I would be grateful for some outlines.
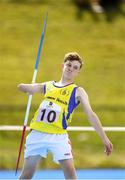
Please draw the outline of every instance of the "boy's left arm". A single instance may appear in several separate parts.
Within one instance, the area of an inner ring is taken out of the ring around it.
[[[76,95],[78,102],[79,100],[87,116],[89,121],[94,128],[101,138],[105,146],[105,151],[107,155],[110,155],[113,149],[113,145],[112,144],[107,136],[104,131],[101,123],[98,117],[92,109],[90,105],[88,96],[84,89],[80,87],[79,88],[78,86]]]

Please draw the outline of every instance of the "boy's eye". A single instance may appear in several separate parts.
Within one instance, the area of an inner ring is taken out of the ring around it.
[[[74,69],[77,70],[79,68],[76,66],[74,66]]]
[[[68,67],[71,67],[71,64],[67,64]]]

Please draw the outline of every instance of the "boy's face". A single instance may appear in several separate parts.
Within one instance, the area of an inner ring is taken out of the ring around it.
[[[75,77],[79,74],[80,70],[80,66],[81,64],[77,61],[66,61],[63,65],[63,76],[70,80],[74,80]]]

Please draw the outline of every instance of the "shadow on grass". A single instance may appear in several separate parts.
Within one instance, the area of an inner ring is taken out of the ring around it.
[[[104,13],[102,13],[104,16],[106,21],[109,22],[109,23],[114,21],[119,15],[125,17],[125,2],[122,1],[124,0],[102,0],[100,4],[103,8],[104,9]],[[77,8],[76,15],[77,19],[79,19],[80,20],[84,18],[84,14],[87,12],[89,12],[91,15],[93,20],[96,22],[100,21],[101,19],[100,20],[101,13],[96,13],[92,11],[90,3],[84,2],[83,1],[85,0],[73,0],[73,1]]]
[[[114,0],[114,4],[112,1],[106,2],[108,1],[103,2],[105,1],[102,1],[101,5],[104,7],[106,20],[109,22],[111,22],[115,20],[119,15],[124,16],[125,16],[125,12],[123,8],[125,5],[121,0],[117,1],[118,0]]]

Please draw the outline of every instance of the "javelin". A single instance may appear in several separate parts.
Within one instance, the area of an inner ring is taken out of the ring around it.
[[[20,143],[20,145],[17,161],[15,174],[17,174],[18,167],[20,159],[22,147],[25,134],[27,124],[28,120],[29,113],[31,105],[32,98],[32,94],[30,94],[28,100],[26,111],[25,116],[23,128],[22,135]],[[40,56],[43,44],[44,36],[46,28],[47,21],[48,17],[48,13],[46,13],[46,18],[45,16],[44,24],[41,37],[38,51],[36,61],[33,75],[32,79],[32,83],[35,83],[36,78],[38,69],[39,62],[40,60]]]

